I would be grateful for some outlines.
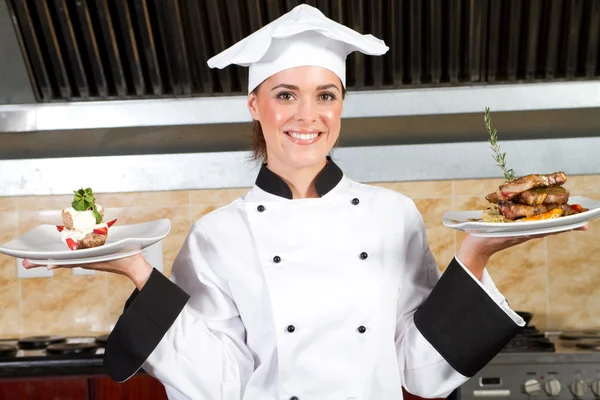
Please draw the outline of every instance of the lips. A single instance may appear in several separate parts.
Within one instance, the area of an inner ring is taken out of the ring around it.
[[[323,132],[315,130],[291,130],[283,132],[293,141],[298,144],[302,144],[304,145],[311,144],[315,142],[322,136]]]

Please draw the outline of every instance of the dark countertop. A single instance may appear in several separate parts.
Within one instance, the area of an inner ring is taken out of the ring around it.
[[[101,343],[96,343],[93,337],[81,338],[67,338],[67,343],[95,343],[100,347],[87,353],[75,354],[52,354],[48,353],[43,349],[33,350],[19,349],[15,355],[0,355],[0,379],[8,379],[46,377],[73,376],[106,375],[103,366],[103,361],[104,349]],[[17,345],[16,339],[5,339],[0,341],[0,345]]]
[[[106,375],[103,366],[103,354],[88,354],[86,355],[66,355],[6,357],[0,357],[0,379],[43,377],[72,376],[99,375]]]

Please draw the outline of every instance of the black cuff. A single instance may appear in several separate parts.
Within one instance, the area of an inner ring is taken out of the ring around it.
[[[136,287],[130,296],[126,301],[124,306],[124,310],[123,311],[127,310],[127,309],[130,305],[137,297],[139,293],[139,291]]]
[[[414,322],[419,331],[455,370],[467,377],[472,377],[503,349],[516,334],[518,326],[463,268],[454,258],[422,306],[414,315]]]
[[[104,358],[104,368],[110,377],[117,382],[123,382],[137,372],[161,340],[180,313],[187,302],[190,296],[157,270],[153,269],[151,275],[141,291],[135,292],[129,300],[125,310],[107,340]]]

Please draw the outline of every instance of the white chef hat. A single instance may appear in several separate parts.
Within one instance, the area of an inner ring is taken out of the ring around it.
[[[249,67],[249,80],[248,89],[249,93],[269,77],[286,69],[299,66],[317,66],[329,69],[337,75],[345,88],[346,82],[346,56],[355,50],[370,55],[383,55],[389,50],[383,41],[371,35],[363,35],[328,18],[316,8],[302,4],[212,58],[208,62],[209,67],[221,69],[232,64]]]

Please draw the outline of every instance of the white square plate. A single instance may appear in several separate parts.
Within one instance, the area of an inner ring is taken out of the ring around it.
[[[588,211],[581,213],[558,218],[537,221],[517,222],[502,223],[502,222],[495,223],[476,221],[471,221],[482,217],[483,210],[473,211],[451,211],[444,213],[442,220],[443,224],[450,228],[466,232],[474,236],[487,237],[507,237],[537,235],[571,230],[585,225],[590,221],[596,218],[600,217],[600,201],[580,196],[573,196],[569,198],[569,204],[580,204],[582,207],[590,209]]]
[[[19,258],[26,259],[35,264],[43,265],[54,264],[52,265],[80,264],[112,260],[129,256],[140,252],[144,249],[158,242],[168,235],[172,225],[168,218],[154,221],[130,225],[114,226],[110,228],[106,243],[102,246],[88,249],[71,250],[61,241],[61,236],[55,225],[41,225],[12,241],[0,246],[0,253]]]

